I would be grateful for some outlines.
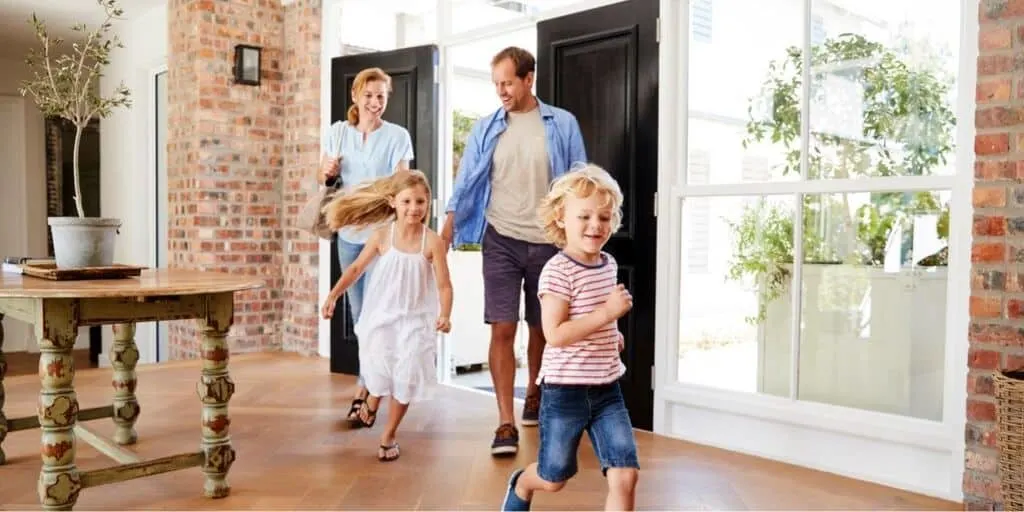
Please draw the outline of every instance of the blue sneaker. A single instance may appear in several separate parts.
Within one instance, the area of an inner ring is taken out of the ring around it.
[[[513,472],[510,477],[508,486],[501,510],[502,512],[509,511],[530,511],[530,502],[519,498],[515,492],[515,489],[518,478],[523,474],[524,469],[518,469]]]

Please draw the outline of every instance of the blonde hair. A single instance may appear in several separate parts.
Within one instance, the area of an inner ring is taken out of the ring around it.
[[[399,171],[390,176],[378,179],[356,188],[350,192],[341,192],[322,209],[325,219],[330,229],[336,231],[345,226],[364,226],[379,223],[394,217],[395,210],[391,203],[401,191],[418,186],[425,188],[428,199],[431,193],[430,185],[424,173],[418,170]],[[423,222],[427,223],[427,215],[424,215]]]
[[[549,241],[562,249],[566,244],[565,227],[558,225],[563,221],[566,198],[570,195],[580,198],[586,198],[596,193],[604,196],[606,205],[612,209],[611,229],[613,233],[620,228],[622,216],[621,208],[623,201],[623,195],[618,184],[612,176],[602,168],[593,164],[587,164],[560,177],[553,182],[548,193],[543,200],[538,211],[541,224]]]
[[[392,78],[379,67],[362,69],[354,78],[351,91],[354,96],[358,96],[369,83],[376,81],[380,81],[385,83],[389,94],[392,90]],[[349,108],[347,112],[347,119],[350,124],[354,125],[358,124],[359,118],[357,105],[355,101]]]

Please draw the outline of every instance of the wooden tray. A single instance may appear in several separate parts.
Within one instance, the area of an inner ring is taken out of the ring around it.
[[[46,263],[35,263],[22,265],[23,274],[34,277],[56,281],[73,280],[84,280],[117,279],[139,276],[142,270],[148,267],[115,264],[110,266],[61,269],[53,262]]]

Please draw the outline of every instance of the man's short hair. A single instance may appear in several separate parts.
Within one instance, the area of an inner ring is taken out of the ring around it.
[[[510,59],[513,64],[516,76],[521,79],[525,79],[528,73],[535,72],[536,65],[536,61],[533,55],[528,51],[522,48],[511,46],[502,50],[495,55],[491,62],[492,68],[505,59]]]

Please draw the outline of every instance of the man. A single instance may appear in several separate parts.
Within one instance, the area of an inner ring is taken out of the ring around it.
[[[502,107],[475,123],[468,137],[441,235],[449,245],[482,244],[485,320],[491,327],[489,365],[498,405],[499,421],[491,449],[493,455],[516,455],[519,437],[513,413],[513,393],[516,370],[514,347],[521,293],[525,293],[525,319],[529,327],[528,362],[529,379],[522,419],[523,426],[537,426],[541,396],[536,382],[545,343],[541,325],[539,300],[537,296],[539,274],[547,261],[558,249],[547,243],[536,212],[552,180],[564,174],[575,164],[585,163],[587,159],[580,129],[576,118],[569,112],[540,102],[532,93],[536,63],[534,56],[522,48],[510,47],[498,53],[491,61],[492,76]]]

